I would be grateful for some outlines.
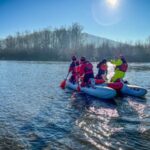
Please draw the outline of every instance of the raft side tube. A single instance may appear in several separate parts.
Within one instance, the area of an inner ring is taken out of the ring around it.
[[[81,87],[81,91],[92,96],[103,99],[111,99],[115,97],[116,95],[116,91],[114,89],[104,86],[95,86],[95,88],[89,87]],[[66,87],[74,90],[77,90],[77,86],[79,86],[77,84],[73,84],[67,81]]]
[[[132,85],[124,84],[122,90],[121,88],[121,93],[125,95],[128,95],[138,97],[142,97],[146,95],[147,94],[147,90],[139,86]]]

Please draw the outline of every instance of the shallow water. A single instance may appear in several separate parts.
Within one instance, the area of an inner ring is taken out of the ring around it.
[[[114,101],[107,101],[96,99],[87,95],[79,94],[67,89],[63,91],[58,86],[66,74],[68,63],[50,62],[42,62],[4,61],[0,61],[0,80],[1,78],[0,87],[0,150],[6,149],[15,150],[25,149],[30,150],[46,150],[50,149],[55,150],[63,150],[61,149],[70,150],[96,150],[119,149],[124,150],[129,149],[138,150],[149,150],[150,146],[150,91],[144,99],[127,96],[128,97],[119,97],[114,99]],[[130,83],[142,86],[149,90],[150,90],[150,81],[149,77],[150,71],[150,64],[139,63],[141,64],[131,63],[133,64],[129,64],[129,69],[127,73],[126,78]]]

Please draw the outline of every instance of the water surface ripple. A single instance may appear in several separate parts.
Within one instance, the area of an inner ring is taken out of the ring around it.
[[[112,150],[126,150],[130,149],[135,150],[149,150],[150,146],[150,92],[147,95],[144,99],[127,96],[125,97],[118,97],[113,100],[115,101],[109,101],[99,100],[84,94],[79,94],[67,89],[63,91],[59,87],[60,82],[65,76],[69,63],[51,62],[5,61],[0,61],[0,77],[1,81],[0,88],[0,150],[18,150],[22,149],[31,150],[63,150],[61,149],[68,150]],[[134,63],[129,64],[129,69],[126,78],[130,83],[144,87],[150,91],[150,80],[149,78],[150,70],[150,64],[139,63],[141,64]]]

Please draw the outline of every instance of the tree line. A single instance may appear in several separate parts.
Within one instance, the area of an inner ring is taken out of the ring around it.
[[[83,41],[87,40],[83,38],[83,28],[80,24],[75,23],[68,27],[62,27],[54,29],[44,29],[40,31],[29,32],[27,31],[23,33],[19,33],[19,32],[14,36],[9,35],[9,36],[2,40],[0,40],[0,59],[3,60],[46,60],[57,61],[68,61],[72,55],[82,56],[86,56],[89,60],[94,61],[98,61],[104,58],[109,59],[120,54],[122,54],[126,56],[128,61],[133,62],[149,62],[150,60],[150,36],[145,42],[141,42],[139,41],[134,44],[130,43],[118,43],[117,45],[113,45],[108,42],[104,42],[100,45],[98,47],[93,44],[87,44]]]

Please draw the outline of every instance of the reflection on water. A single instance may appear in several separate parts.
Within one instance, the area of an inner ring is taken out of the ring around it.
[[[143,71],[146,72],[146,71],[150,71],[150,67],[149,63],[145,63],[143,66],[143,63],[136,63],[138,64],[135,63],[131,63],[129,69],[130,67],[130,70],[138,71],[139,72]]]
[[[99,100],[82,93],[78,93],[68,90],[62,91],[59,87],[60,82],[66,74],[68,63],[48,62],[30,62],[0,61],[0,76],[1,80],[0,93],[0,149],[11,149],[9,150],[30,149],[34,150],[41,149],[61,149],[93,150],[119,149],[135,149],[148,150],[150,146],[150,103],[149,99],[150,97],[149,91],[145,99],[141,99],[132,97],[119,97],[114,100],[110,101]],[[125,78],[131,83],[150,89],[150,82],[149,75],[150,71],[149,64],[137,64],[133,63],[129,65],[129,70]]]

